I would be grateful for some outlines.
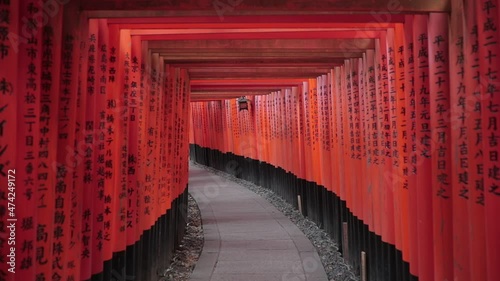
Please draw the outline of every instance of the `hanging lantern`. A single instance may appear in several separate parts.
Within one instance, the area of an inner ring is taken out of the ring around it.
[[[237,103],[238,101],[238,105],[239,111],[244,110],[248,110],[249,104],[249,100],[245,97],[240,97],[239,99],[238,97]]]

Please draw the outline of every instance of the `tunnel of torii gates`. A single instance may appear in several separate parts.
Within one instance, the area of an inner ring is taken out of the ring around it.
[[[326,230],[337,242],[349,263],[359,272],[361,251],[366,253],[368,280],[500,280],[500,197],[499,130],[500,91],[499,4],[497,0],[348,1],[342,0],[311,1],[189,0],[185,1],[51,0],[0,0],[0,107],[1,249],[0,280],[124,280],[159,280],[185,230],[189,159],[219,169],[273,190],[297,207],[299,194],[303,213]],[[240,96],[249,99],[247,111],[237,108]]]

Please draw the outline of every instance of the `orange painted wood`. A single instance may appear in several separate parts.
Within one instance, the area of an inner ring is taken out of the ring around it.
[[[429,56],[430,110],[432,131],[431,135],[432,179],[433,187],[432,191],[433,201],[434,240],[433,238],[435,263],[434,276],[435,280],[453,280],[453,256],[448,253],[453,253],[453,242],[449,237],[453,235],[452,214],[452,200],[451,152],[450,143],[451,127],[448,120],[450,112],[449,68],[448,37],[448,17],[440,14],[430,14],[429,19],[429,31],[428,36]]]
[[[41,67],[42,57],[40,53],[42,49],[42,32],[39,28],[26,32],[22,31],[23,24],[22,19],[33,20],[36,11],[30,7],[29,1],[18,1],[20,34],[18,41],[16,40],[13,47],[19,52],[17,64],[17,81],[11,81],[12,85],[15,89],[17,100],[17,134],[14,138],[18,140],[15,167],[10,166],[3,169],[16,169],[16,183],[20,183],[16,191],[16,203],[15,214],[17,218],[16,245],[17,250],[16,255],[17,264],[16,269],[16,279],[28,280],[35,275],[35,251],[21,251],[22,245],[30,245],[34,248],[36,244],[35,238],[36,234],[37,210],[36,206],[39,193],[38,186],[38,168],[40,164],[39,152],[40,128],[39,120],[40,116],[41,76]],[[49,258],[51,253],[44,253],[44,257]],[[63,253],[58,251],[57,256],[62,257]],[[50,231],[49,226],[46,231]]]
[[[374,152],[374,162],[377,166],[376,176],[374,181],[376,181],[375,185],[376,189],[374,198],[375,202],[374,206],[375,210],[374,214],[376,217],[374,230],[377,235],[381,236],[383,232],[383,226],[385,217],[384,208],[385,204],[384,197],[385,197],[384,192],[385,183],[384,178],[379,175],[385,174],[385,166],[383,160],[385,156],[382,152],[382,148],[384,147],[383,130],[383,116],[384,112],[383,89],[381,81],[382,77],[381,60],[381,53],[382,51],[380,43],[381,39],[377,39],[376,42],[375,54],[374,55],[375,63],[376,107],[376,131],[374,143],[374,147],[376,144],[376,149]]]
[[[316,39],[339,38],[343,38],[347,39],[358,38],[356,32],[348,31],[337,31],[333,35],[331,31],[326,32],[322,31],[310,32],[303,31],[305,32],[297,32],[293,33],[289,32],[277,32],[255,33],[250,32],[232,33],[211,33],[189,34],[180,34],[158,35],[144,35],[142,36],[144,40],[154,41],[173,40],[204,40],[211,39],[209,40],[226,39],[274,39],[278,38],[283,39]],[[367,31],[360,34],[361,38],[378,38],[380,33],[377,31]]]
[[[497,266],[500,262],[500,253],[494,249],[500,249],[500,225],[498,222],[498,215],[500,211],[500,169],[498,157],[499,153],[498,139],[500,139],[498,123],[498,107],[500,103],[500,98],[498,93],[500,90],[499,76],[497,74],[500,69],[500,59],[497,45],[500,38],[498,27],[500,22],[500,17],[498,12],[499,6],[498,1],[483,1],[475,1],[476,9],[476,17],[478,29],[479,57],[480,68],[479,68],[481,88],[481,105],[483,156],[484,188],[485,220],[486,258],[487,280],[495,280],[500,274],[500,267]]]
[[[306,14],[305,17],[312,12],[322,12],[326,9],[331,9],[337,12],[342,11],[356,11],[361,15],[354,15],[353,18],[361,17],[369,17],[361,12],[369,13],[371,11],[384,11],[380,16],[386,16],[389,20],[393,12],[400,11],[411,12],[446,11],[447,7],[440,2],[435,2],[428,0],[421,1],[417,3],[407,0],[403,0],[394,5],[385,1],[373,1],[363,0],[347,6],[340,0],[326,0],[320,3],[312,3],[308,1],[280,2],[267,3],[238,1],[236,2],[226,2],[222,1],[214,2],[207,0],[202,0],[194,2],[182,2],[184,3],[156,1],[148,2],[149,6],[144,6],[144,2],[124,2],[119,0],[102,2],[104,1],[90,0],[82,3],[82,7],[86,10],[108,10],[112,9],[137,11],[146,10],[153,8],[160,11],[174,11],[178,13],[193,11],[195,15],[205,15],[209,12],[214,15],[218,15],[220,21],[232,16],[239,11],[256,11],[260,14],[273,13],[287,11],[295,13],[300,12]]]
[[[366,58],[366,54],[358,60],[358,69],[359,91],[359,131],[360,161],[359,159],[360,170],[363,175],[369,175],[368,166],[368,132],[367,124],[368,124],[367,108],[368,104],[368,91],[367,86],[368,82],[367,75],[368,72]],[[368,177],[359,177],[359,191],[361,195],[359,199],[359,218],[363,220],[367,225],[369,214],[368,203],[371,199],[368,194]]]
[[[63,38],[62,29],[63,13],[60,13],[50,19],[46,26],[38,31],[42,34],[42,47],[37,53],[43,55],[39,71],[41,77],[40,114],[40,148],[38,156],[40,160],[38,168],[38,185],[36,194],[36,221],[37,225],[43,225],[50,229],[54,229],[53,233],[49,233],[47,239],[36,240],[35,246],[38,252],[43,252],[47,257],[37,259],[34,263],[37,276],[44,276],[48,278],[54,275],[59,275],[74,278],[78,278],[79,260],[74,257],[80,253],[77,241],[77,234],[80,228],[76,227],[81,219],[76,211],[79,201],[74,197],[69,196],[78,192],[78,186],[72,185],[76,164],[74,155],[75,149],[69,149],[71,144],[75,143],[75,133],[71,132],[64,154],[59,154],[58,145],[62,145],[58,141],[59,109],[64,107],[59,105],[62,84],[60,82],[62,58]],[[65,193],[64,199],[66,207],[64,211],[67,221],[75,225],[75,229],[65,228],[65,238],[61,239],[61,233],[56,230],[55,225],[56,221],[54,217],[60,193]],[[67,248],[61,259],[68,264],[74,264],[71,268],[61,263],[65,269],[53,268],[53,259],[51,250],[63,239],[65,247],[74,243],[75,247]],[[70,113],[70,118],[76,116],[76,101],[69,105],[74,112]],[[65,169],[54,168],[55,164],[62,165],[66,168],[67,174],[57,172]],[[69,119],[68,122],[75,122],[75,119]],[[71,78],[75,79],[73,72]],[[70,127],[75,128],[75,123]],[[64,163],[59,161],[64,158]],[[62,119],[68,116],[62,115]]]
[[[380,163],[383,168],[383,177],[380,177],[381,184],[380,188],[381,193],[382,209],[385,215],[382,219],[382,241],[387,242],[391,244],[395,244],[395,229],[394,206],[394,201],[393,180],[390,175],[392,175],[392,167],[391,148],[392,144],[391,125],[391,87],[390,83],[392,74],[389,69],[393,52],[394,52],[391,39],[394,37],[387,35],[381,37],[380,42],[380,74],[381,80],[379,81],[380,85],[382,103],[381,116],[381,142],[382,147],[380,151],[381,155]]]
[[[374,231],[376,226],[376,218],[378,215],[376,212],[376,207],[378,196],[378,181],[374,180],[379,176],[378,169],[378,164],[376,160],[378,157],[377,153],[378,149],[377,138],[378,130],[377,103],[375,57],[375,53],[372,49],[366,52],[365,64],[366,86],[365,92],[366,126],[366,133],[367,161],[366,166],[369,178],[366,182],[366,195],[369,200],[364,201],[365,221],[368,225],[370,231]]]
[[[312,165],[312,132],[310,116],[310,104],[309,81],[303,82],[303,86],[301,95],[302,97],[302,102],[303,108],[302,114],[303,122],[302,126],[303,130],[303,134],[305,157],[304,161],[305,167],[305,179],[309,181],[313,181],[313,175],[311,169]]]
[[[395,110],[397,125],[396,132],[397,136],[393,135],[397,140],[397,147],[394,147],[393,153],[394,161],[394,165],[397,170],[397,179],[395,180],[394,187],[398,192],[398,197],[396,200],[400,202],[400,211],[396,210],[395,213],[400,212],[400,219],[401,248],[403,260],[409,262],[409,229],[410,220],[409,213],[409,202],[410,200],[408,187],[409,183],[408,181],[409,171],[408,165],[409,163],[409,148],[408,141],[409,137],[408,130],[407,117],[408,113],[406,105],[406,97],[405,62],[405,54],[404,29],[403,23],[395,26],[395,40],[394,44],[396,80]],[[393,146],[396,145],[393,141]]]
[[[397,45],[395,33],[395,29],[388,29],[386,35],[386,46],[387,82],[387,93],[388,106],[384,115],[384,122],[388,121],[385,126],[388,126],[385,131],[386,139],[386,166],[391,167],[384,173],[384,178],[388,184],[387,188],[389,196],[387,200],[392,202],[389,209],[392,214],[393,231],[394,243],[396,249],[401,250],[402,239],[401,234],[401,212],[400,189],[400,181],[398,151],[398,120],[397,96],[398,86],[397,63],[396,55],[397,51],[396,47]]]
[[[417,125],[416,102],[417,104],[415,81],[419,78],[415,76],[415,60],[414,49],[415,43],[413,39],[413,16],[407,16],[404,28],[404,49],[405,76],[404,86],[405,84],[406,117],[408,161],[408,187],[410,200],[408,205],[409,211],[408,215],[409,223],[409,251],[410,273],[415,276],[419,276],[418,256],[419,248],[417,211],[419,206],[416,199],[418,193],[417,184],[417,160],[419,156],[417,149]]]
[[[331,83],[331,74],[327,73],[326,75],[322,75],[323,89],[323,101],[321,107],[323,111],[323,122],[322,126],[323,130],[323,137],[320,139],[323,139],[323,153],[324,157],[325,167],[322,173],[322,176],[325,182],[325,186],[328,191],[332,191],[332,160],[331,156],[332,138],[332,116],[333,110],[332,106]]]
[[[99,24],[98,20],[90,20],[88,30],[88,56],[87,99],[86,124],[91,125],[91,132],[93,140],[92,145],[93,152],[92,159],[93,164],[91,185],[92,189],[92,232],[91,239],[93,240],[91,253],[92,269],[92,274],[97,274],[103,271],[104,225],[104,157],[105,153],[104,148],[104,135],[105,125],[100,123],[105,121],[105,115],[101,117],[101,113],[105,111],[106,98],[104,90],[101,94],[101,88],[99,76],[100,63],[99,56]]]
[[[431,152],[430,101],[429,98],[430,91],[429,78],[429,59],[427,55],[429,52],[428,47],[430,39],[428,39],[427,25],[428,17],[421,15],[415,15],[413,20],[414,66],[415,72],[414,76],[416,97],[416,148],[417,152],[416,175],[417,202],[418,206],[417,214],[418,228],[418,257],[419,279],[423,281],[429,281],[434,280],[434,264],[433,241],[433,234],[432,230],[433,220],[432,214],[433,210],[432,201],[433,195],[431,169],[432,171]]]
[[[116,129],[110,120],[114,120],[113,107],[116,102],[114,97],[116,90],[109,86],[108,70],[109,52],[108,54],[109,42],[109,31],[106,20],[102,19],[98,21],[98,40],[96,56],[96,99],[98,132],[97,138],[98,142],[97,149],[98,153],[97,164],[97,175],[99,192],[102,192],[99,199],[103,202],[102,220],[103,230],[99,234],[103,244],[102,249],[102,256],[104,261],[112,259],[113,247],[111,240],[114,235],[115,227],[112,223],[115,210],[115,202],[119,200],[113,196],[117,187],[116,180],[116,170],[112,167],[117,167],[116,158],[113,156],[115,152],[116,143],[114,143],[115,131]],[[99,224],[101,222],[99,217]]]
[[[86,279],[90,278],[92,274],[93,236],[94,213],[93,209],[94,193],[94,156],[95,124],[93,119],[88,117],[93,115],[94,97],[90,94],[93,90],[93,83],[89,82],[89,78],[95,77],[90,68],[91,72],[89,75],[89,67],[95,67],[95,62],[89,62],[90,32],[89,20],[81,20],[82,26],[70,26],[73,28],[64,31],[67,41],[65,45],[68,49],[63,57],[65,64],[65,71],[73,71],[78,76],[70,80],[62,79],[63,88],[63,92],[68,94],[64,96],[70,96],[71,91],[79,93],[79,100],[68,100],[75,103],[78,109],[78,119],[84,126],[77,134],[77,138],[80,146],[83,153],[81,170],[83,181],[80,186],[82,190],[82,199],[81,206],[82,210],[81,229],[81,242],[80,279]],[[66,131],[66,128],[61,121],[60,129],[63,129],[63,135],[71,132],[70,130]],[[73,65],[67,64],[67,60],[73,61]],[[78,25],[77,21],[72,25]],[[79,71],[80,68],[87,71]],[[65,98],[64,102],[69,102]],[[79,40],[74,41],[75,37]]]
[[[485,235],[484,168],[483,159],[484,157],[482,141],[483,137],[482,126],[483,126],[481,102],[482,98],[480,82],[480,63],[478,35],[478,29],[476,17],[476,6],[474,1],[464,1],[465,15],[464,40],[464,66],[465,88],[467,100],[466,109],[467,115],[464,117],[467,122],[467,157],[469,161],[469,178],[471,187],[468,208],[470,216],[468,222],[470,230],[469,243],[470,259],[469,257],[470,269],[470,273],[469,278],[481,281],[487,280],[486,274],[487,270],[486,259],[486,240]]]
[[[343,82],[342,88],[343,98],[343,102],[344,122],[345,135],[344,150],[344,158],[343,160],[345,164],[344,174],[345,186],[345,195],[346,205],[352,212],[354,208],[353,196],[354,192],[353,177],[353,172],[354,166],[353,166],[354,142],[354,131],[353,102],[352,81],[351,77],[352,73],[352,60],[345,60],[343,75],[342,74]]]
[[[115,101],[116,105],[111,105],[110,108],[114,118],[113,122],[117,131],[114,133],[121,137],[115,138],[118,144],[115,150],[115,159],[116,185],[119,187],[115,189],[114,197],[117,203],[114,208],[116,211],[113,217],[113,224],[115,228],[115,235],[113,238],[113,252],[124,251],[126,248],[126,239],[119,239],[126,236],[127,229],[128,179],[128,113],[129,81],[129,71],[125,80],[125,75],[124,62],[120,53],[128,52],[130,57],[130,48],[125,49],[121,44],[120,32],[116,26],[110,25],[109,30],[110,34],[108,52],[108,82],[115,93],[112,97]],[[127,86],[123,85],[127,82]]]
[[[309,94],[308,98],[309,104],[309,113],[311,133],[311,140],[312,164],[310,167],[312,170],[311,176],[313,181],[317,183],[321,183],[321,168],[319,167],[320,161],[320,141],[319,136],[318,103],[318,81],[314,78],[309,80],[308,84],[309,88]]]
[[[265,26],[268,27],[302,27],[301,23],[309,24],[314,27],[319,26],[337,27],[348,26],[352,24],[363,26],[381,26],[385,28],[388,23],[404,21],[404,16],[394,14],[389,17],[380,14],[380,19],[368,14],[351,15],[338,14],[336,15],[300,15],[300,23],[297,15],[272,15],[246,16],[230,16],[224,17],[225,21],[221,23],[220,18],[216,16],[190,16],[168,17],[137,17],[133,18],[127,17],[118,17],[112,18],[110,23],[123,24],[133,24],[133,28],[142,28],[136,25],[143,24],[157,24],[164,28],[164,24],[171,24],[174,28],[178,24],[187,25],[186,29],[201,26],[208,28],[214,28],[214,24],[221,25],[227,25],[227,28],[240,28],[244,26],[259,27]]]
[[[304,142],[303,138],[304,134],[304,130],[303,126],[304,122],[302,113],[302,86],[301,85],[292,88],[292,92],[294,99],[294,118],[293,122],[295,123],[296,128],[294,138],[295,136],[296,145],[295,147],[298,152],[299,159],[297,167],[298,171],[297,176],[301,178],[305,178],[305,157]]]
[[[360,135],[359,128],[359,84],[358,75],[359,77],[357,59],[351,59],[349,62],[348,78],[347,85],[348,95],[347,97],[349,105],[348,109],[350,137],[349,150],[349,155],[350,169],[348,170],[350,182],[348,186],[349,190],[348,195],[348,201],[351,202],[351,210],[357,218],[359,215],[359,201],[358,194],[360,194],[359,189],[359,181],[354,171],[359,170],[359,166],[358,155],[360,158],[360,151],[358,151],[359,135]]]
[[[141,81],[140,68],[140,63],[142,60],[141,43],[139,37],[131,37],[129,29],[120,31],[120,61],[123,65],[124,74],[128,72],[128,80],[129,94],[127,110],[128,114],[128,141],[127,178],[128,182],[127,223],[127,227],[126,240],[127,246],[133,245],[138,240],[143,229],[139,221],[140,207],[140,194],[139,175],[140,171],[139,138],[140,106],[141,93],[140,86]]]
[[[340,190],[339,195],[342,200],[346,201],[346,177],[344,172],[346,167],[344,162],[346,153],[347,153],[346,144],[348,142],[347,135],[347,127],[346,129],[347,118],[345,113],[347,109],[347,101],[345,95],[345,80],[343,80],[345,73],[344,66],[336,68],[337,93],[338,99],[337,113],[338,111],[338,122],[340,133],[340,138],[339,164],[339,184]]]
[[[470,276],[470,253],[469,238],[470,228],[468,222],[470,219],[468,206],[471,192],[469,177],[468,140],[466,115],[467,113],[467,95],[465,81],[465,65],[464,60],[466,50],[464,42],[464,26],[465,28],[463,5],[461,1],[452,1],[453,11],[449,24],[450,35],[449,39],[450,49],[449,55],[450,67],[450,96],[451,158],[452,193],[453,231],[453,259],[454,263],[453,268],[453,275],[456,280],[469,280]]]

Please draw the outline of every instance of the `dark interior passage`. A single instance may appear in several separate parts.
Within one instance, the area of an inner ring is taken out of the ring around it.
[[[500,275],[500,205],[498,147],[499,74],[500,56],[498,47],[500,10],[498,0],[296,1],[191,0],[187,1],[113,0],[0,0],[0,280],[113,280],[127,276],[136,280],[159,280],[185,230],[189,159],[233,174],[277,192],[295,206],[300,195],[304,213],[331,233],[357,271],[361,269],[361,253],[366,254],[368,280],[497,280]],[[343,226],[349,231],[343,238]]]

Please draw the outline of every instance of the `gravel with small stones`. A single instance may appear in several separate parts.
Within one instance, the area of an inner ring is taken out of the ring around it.
[[[166,275],[160,280],[165,281],[188,281],[191,274],[198,260],[202,250],[204,242],[204,238],[200,211],[196,202],[190,194],[188,196],[188,221],[186,227],[186,231],[182,241],[175,253],[172,262],[166,272]]]
[[[298,210],[272,191],[263,187],[258,186],[250,182],[234,177],[234,176],[207,166],[194,163],[195,165],[241,185],[245,187],[266,199],[291,220],[308,238],[317,250],[329,280],[342,281],[359,281],[359,277],[353,271],[351,266],[344,260],[339,251],[338,245],[334,242],[327,232],[320,228],[312,221],[301,214]]]

